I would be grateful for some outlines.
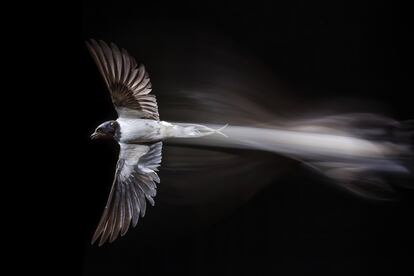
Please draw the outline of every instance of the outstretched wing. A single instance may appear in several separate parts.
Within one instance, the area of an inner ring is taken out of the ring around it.
[[[92,244],[101,236],[99,244],[100,246],[109,239],[110,242],[114,241],[119,235],[123,236],[127,231],[131,223],[134,228],[138,222],[139,217],[144,217],[146,210],[146,199],[153,207],[154,203],[153,197],[156,195],[156,185],[160,180],[156,172],[161,162],[162,141],[150,145],[126,144],[120,144],[121,148],[116,170],[115,177],[105,209],[92,240]]]
[[[149,94],[152,90],[152,87],[149,76],[142,64],[138,66],[134,58],[124,49],[119,49],[113,42],[109,45],[102,41],[97,42],[93,39],[88,42],[86,42],[87,46],[103,77],[106,85],[111,94],[112,101],[120,117],[135,117],[159,120],[158,108],[155,95]]]

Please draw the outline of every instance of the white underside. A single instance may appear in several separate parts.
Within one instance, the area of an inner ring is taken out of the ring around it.
[[[119,142],[124,143],[154,142],[170,138],[194,138],[201,137],[216,133],[221,134],[220,130],[216,130],[199,124],[177,123],[171,123],[164,121],[159,121],[143,119],[118,118],[117,121],[119,124],[121,133]]]

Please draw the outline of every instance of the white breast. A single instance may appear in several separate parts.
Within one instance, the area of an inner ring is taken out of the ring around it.
[[[150,142],[162,139],[161,138],[159,122],[154,120],[142,119],[118,118],[117,121],[120,126],[120,142],[123,143],[146,142]]]

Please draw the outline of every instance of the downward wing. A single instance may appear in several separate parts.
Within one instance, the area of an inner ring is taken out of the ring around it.
[[[159,120],[158,108],[155,96],[149,93],[153,90],[148,74],[143,65],[138,66],[134,58],[124,49],[119,49],[113,42],[109,45],[102,41],[97,42],[93,39],[86,43],[86,44],[104,80],[107,87],[110,92],[113,103],[117,112],[120,117],[135,117]]]
[[[151,205],[155,205],[153,198],[156,194],[156,185],[160,180],[156,172],[161,162],[162,141],[150,145],[126,144],[120,144],[121,148],[116,170],[115,177],[105,209],[92,240],[92,244],[101,236],[99,244],[100,246],[109,239],[110,242],[114,241],[119,235],[123,236],[127,231],[131,223],[134,228],[140,217],[144,217],[146,210],[146,199]]]

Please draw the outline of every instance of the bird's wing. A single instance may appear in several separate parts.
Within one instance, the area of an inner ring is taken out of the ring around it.
[[[100,246],[109,239],[110,242],[114,241],[119,235],[123,236],[127,231],[131,223],[134,228],[140,217],[145,215],[147,199],[151,205],[155,205],[153,198],[156,194],[156,186],[160,181],[156,172],[161,162],[162,142],[157,142],[150,145],[126,144],[120,144],[121,148],[116,170],[114,180],[105,209],[92,240],[92,244],[101,236],[99,244]]]
[[[119,49],[113,42],[109,45],[102,41],[89,40],[86,44],[94,60],[95,61],[109,91],[114,105],[120,117],[135,117],[159,120],[158,108],[155,95],[150,94],[152,87],[149,76],[142,64],[138,66],[134,58],[124,49]]]

